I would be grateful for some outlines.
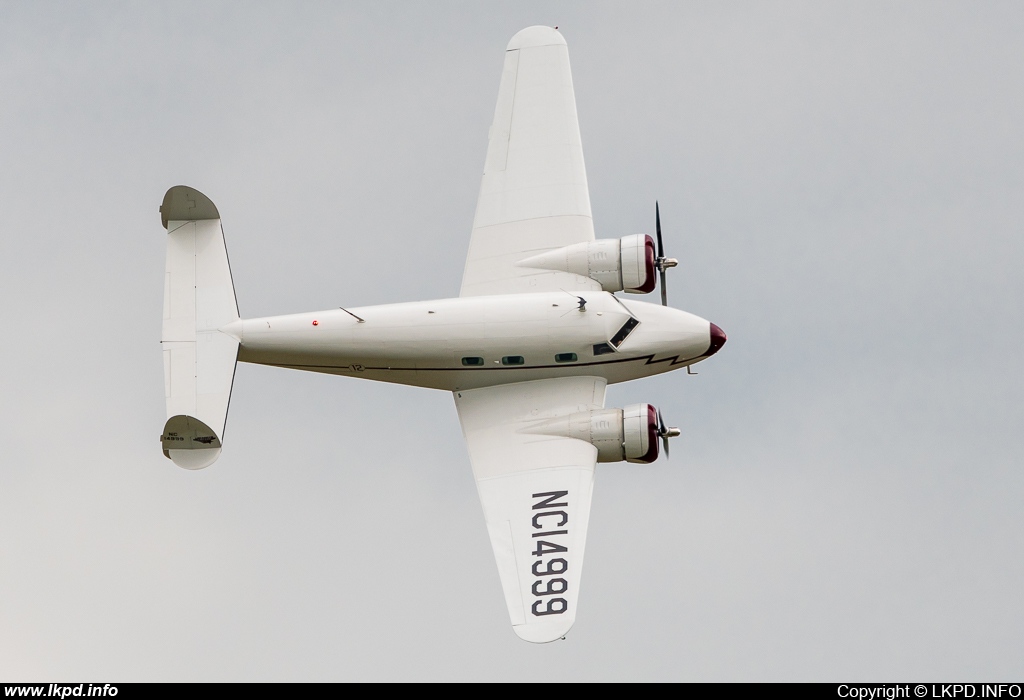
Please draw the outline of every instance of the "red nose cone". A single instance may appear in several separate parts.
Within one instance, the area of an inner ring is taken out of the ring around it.
[[[727,337],[723,330],[714,323],[710,323],[710,345],[704,357],[708,357],[714,354],[726,343]]]

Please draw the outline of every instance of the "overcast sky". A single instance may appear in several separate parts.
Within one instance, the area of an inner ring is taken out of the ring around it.
[[[1019,680],[1024,674],[1024,493],[1021,354],[1024,245],[1024,5],[1019,2],[381,3],[204,3],[0,3],[0,340],[0,680]],[[682,430],[669,462],[599,465],[577,621],[566,641],[537,647],[518,640],[511,630],[453,402],[446,393],[244,364],[237,371],[222,458],[205,472],[184,472],[162,456],[158,438],[165,419],[160,336],[165,238],[157,207],[169,186],[188,183],[211,197],[222,214],[241,314],[251,316],[454,296],[458,293],[506,42],[531,24],[558,25],[569,44],[596,230],[600,238],[652,231],[657,198],[671,256],[669,303],[714,321],[728,332],[728,345],[690,377],[680,372],[609,388],[609,406],[650,401]]]

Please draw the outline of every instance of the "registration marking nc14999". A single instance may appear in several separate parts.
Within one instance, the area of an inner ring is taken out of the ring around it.
[[[532,554],[537,558],[532,565],[532,572],[537,578],[531,586],[532,595],[538,599],[532,603],[531,611],[534,616],[559,615],[568,610],[568,601],[562,597],[568,590],[568,581],[560,576],[568,570],[568,547],[558,541],[567,542],[569,518],[568,509],[568,491],[553,491],[532,494],[532,499],[541,499],[533,504],[531,523],[533,529],[534,547]]]

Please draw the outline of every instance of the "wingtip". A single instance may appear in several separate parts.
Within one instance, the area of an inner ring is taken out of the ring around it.
[[[188,470],[198,470],[206,468],[215,462],[221,454],[222,448],[216,447],[217,448],[199,449],[171,449],[166,451],[167,456],[179,467]]]
[[[574,623],[574,619],[560,620],[537,622],[531,624],[513,625],[513,630],[517,636],[525,641],[537,644],[550,643],[564,638]]]
[[[220,455],[222,450],[221,442],[215,431],[197,418],[183,414],[171,417],[166,423],[161,438],[163,453],[179,467],[189,470],[197,470],[205,468],[214,463]]]
[[[559,31],[555,28],[546,26],[531,26],[520,31],[511,38],[506,50],[512,50],[551,45],[566,45],[566,41]]]
[[[171,187],[166,193],[159,209],[161,216],[161,222],[164,228],[168,228],[168,221],[189,221],[215,219],[221,218],[217,208],[209,197],[195,189],[184,185]]]

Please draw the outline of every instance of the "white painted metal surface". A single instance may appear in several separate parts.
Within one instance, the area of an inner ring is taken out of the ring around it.
[[[240,361],[358,377],[453,391],[564,376],[600,376],[610,384],[658,374],[698,361],[710,347],[709,322],[685,312],[635,300],[621,301],[606,292],[551,293],[451,299],[347,309],[364,320],[362,324],[341,308],[286,316],[246,319],[239,325]],[[595,346],[607,344],[632,317],[640,322],[616,349],[609,347],[605,354],[595,354]],[[522,365],[503,364],[505,357],[522,357]],[[576,354],[573,362],[558,362],[555,355]],[[482,365],[464,365],[463,358],[482,358]],[[577,294],[587,300],[585,310],[580,312]]]
[[[593,280],[605,291],[614,292],[624,290],[633,293],[647,293],[653,289],[655,272],[654,265],[653,243],[647,235],[633,235],[620,239],[602,240],[573,244],[528,257],[515,263],[515,267],[537,270],[549,270],[566,272]]]
[[[164,360],[166,407],[168,420],[161,438],[165,454],[181,467],[199,470],[216,460],[220,452],[238,349],[238,339],[222,331],[239,319],[219,214],[211,200],[192,188],[177,186],[168,191],[161,207],[162,222],[168,230],[162,341]]]
[[[168,420],[161,438],[166,455],[188,470],[206,467],[220,455],[236,360],[453,391],[514,631],[525,640],[544,643],[563,637],[575,620],[596,461],[651,461],[657,457],[656,411],[645,403],[620,409],[604,409],[605,385],[671,371],[706,359],[725,343],[724,332],[702,318],[665,306],[618,298],[607,290],[653,290],[652,244],[646,235],[595,242],[566,44],[557,30],[533,26],[516,35],[508,46],[460,298],[343,309],[239,320],[219,214],[212,201],[194,189],[178,186],[168,191],[160,214],[168,233],[163,336]]]
[[[650,420],[649,404],[637,404],[620,409],[616,408],[581,411],[545,420],[524,430],[532,434],[569,437],[593,444],[597,449],[597,462],[648,462],[653,460],[643,459],[651,453],[650,433],[654,421]]]
[[[530,382],[456,392],[456,404],[467,445],[513,628],[518,636],[532,642],[548,642],[564,636],[575,620],[597,451],[590,443],[567,437],[538,434],[529,430],[554,418],[604,407],[605,381],[594,377],[575,377]]]
[[[600,289],[599,283],[580,275],[518,267],[514,264],[528,256],[575,243],[594,241],[594,234],[588,188],[567,47],[559,31],[548,27],[530,27],[516,34],[508,45],[487,153],[460,296],[469,296],[578,289]]]

